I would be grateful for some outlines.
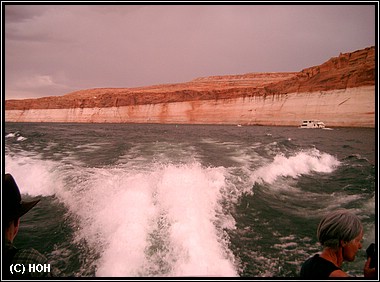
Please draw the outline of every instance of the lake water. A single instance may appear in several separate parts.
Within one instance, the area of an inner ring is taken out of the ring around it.
[[[41,197],[41,202],[23,217],[19,234],[16,240],[16,247],[33,246],[48,257],[54,265],[59,267],[65,276],[88,277],[283,277],[297,277],[302,261],[321,250],[316,238],[316,226],[323,215],[338,208],[350,209],[362,219],[364,226],[363,248],[353,263],[344,263],[343,268],[352,275],[362,275],[365,258],[365,248],[375,240],[376,174],[375,129],[339,128],[328,130],[285,127],[201,125],[105,124],[5,123],[5,171],[13,174],[24,197]]]

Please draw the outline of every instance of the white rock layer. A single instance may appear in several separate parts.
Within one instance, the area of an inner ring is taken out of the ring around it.
[[[293,93],[230,99],[224,100],[203,100],[168,103],[126,106],[120,107],[98,108],[39,109],[19,110],[5,110],[5,122],[50,122],[85,123],[167,123],[190,124],[233,124],[256,125],[298,126],[303,119],[318,119],[324,122],[327,127],[341,126],[346,127],[375,127],[375,86],[362,86],[362,87],[306,93]]]

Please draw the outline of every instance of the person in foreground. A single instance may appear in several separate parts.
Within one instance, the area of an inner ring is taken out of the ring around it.
[[[46,257],[33,248],[17,249],[13,244],[14,239],[18,233],[20,224],[20,218],[36,205],[40,200],[36,200],[28,202],[22,201],[19,189],[14,179],[11,174],[5,174],[3,179],[2,196],[2,220],[3,228],[2,269],[2,279],[16,279],[32,277],[48,277],[59,276],[60,271],[50,265]]]
[[[322,279],[344,277],[349,277],[349,275],[341,269],[343,261],[353,262],[358,251],[358,250],[362,248],[363,228],[361,221],[357,216],[346,210],[338,210],[329,214],[322,218],[317,229],[317,237],[323,248],[322,252],[308,259],[302,264],[300,274],[301,278],[308,279]],[[376,276],[376,269],[369,267],[371,258],[368,258],[364,266],[364,277],[368,278],[372,278]]]

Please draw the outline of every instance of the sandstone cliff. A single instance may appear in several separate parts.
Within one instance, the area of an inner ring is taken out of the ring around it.
[[[107,122],[194,123],[285,125],[298,125],[302,119],[321,119],[329,126],[349,126],[374,127],[375,105],[375,47],[370,47],[350,53],[341,54],[318,66],[310,67],[299,72],[285,73],[252,73],[240,75],[216,76],[195,79],[186,83],[157,85],[137,88],[105,88],[82,90],[58,97],[48,97],[36,99],[14,100],[5,100],[5,121],[11,122]]]

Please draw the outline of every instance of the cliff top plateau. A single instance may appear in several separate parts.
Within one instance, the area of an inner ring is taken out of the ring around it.
[[[307,68],[299,72],[250,73],[237,75],[213,76],[198,78],[186,83],[166,84],[134,88],[100,88],[76,91],[65,95],[21,100],[5,100],[5,110],[49,109],[109,107],[143,104],[151,104],[197,100],[210,100],[227,99],[260,95],[277,95],[291,93],[311,92],[350,88],[375,84],[375,46],[343,54],[332,58],[320,65]]]

